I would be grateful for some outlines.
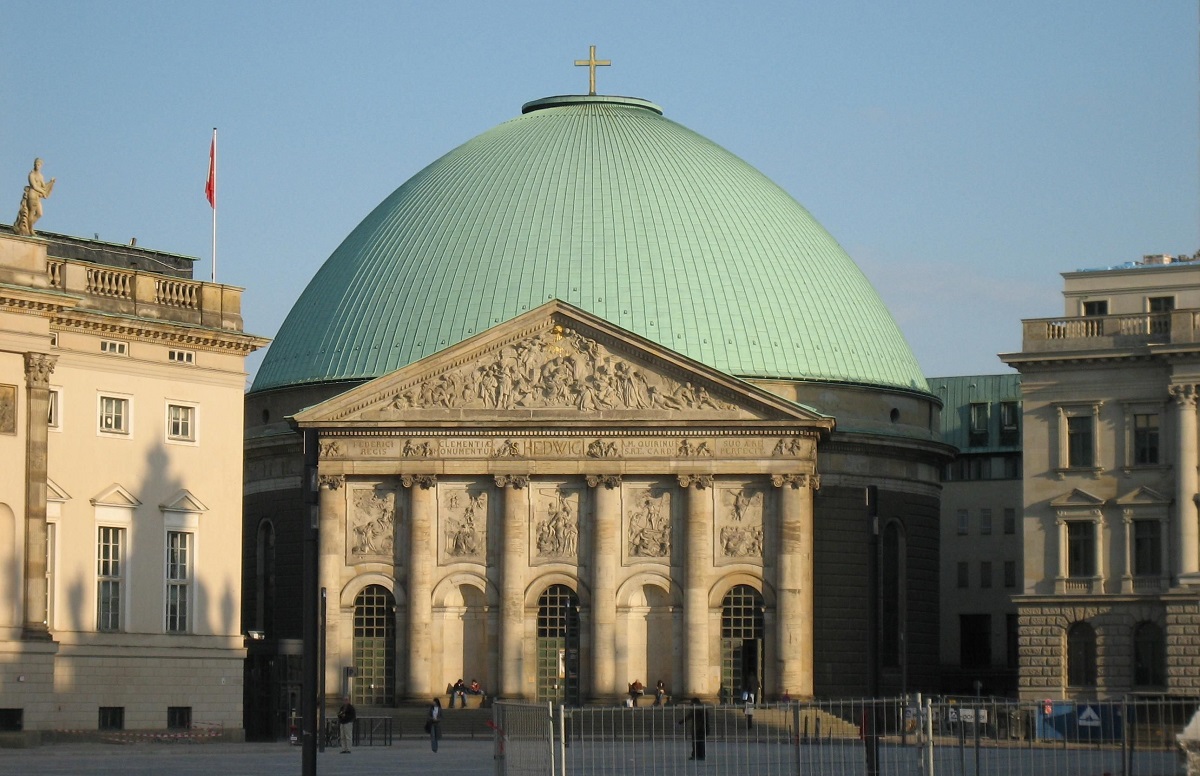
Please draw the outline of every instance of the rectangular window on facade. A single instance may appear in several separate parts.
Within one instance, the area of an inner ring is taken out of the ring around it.
[[[1162,524],[1160,520],[1138,519],[1133,521],[1134,547],[1133,570],[1134,576],[1160,576],[1162,572]]]
[[[19,708],[0,708],[0,732],[19,732],[23,730],[23,709]]]
[[[1084,317],[1108,316],[1108,300],[1098,300],[1096,301],[1085,301],[1082,307]]]
[[[980,535],[991,535],[992,531],[992,508],[980,508]]]
[[[980,565],[980,587],[983,589],[990,589],[992,586],[992,563],[989,561],[983,561]]]
[[[1020,408],[1018,402],[1001,402],[999,406],[1000,422],[1000,445],[1015,445],[1019,443],[1020,435]]]
[[[964,508],[956,509],[957,534],[961,536],[969,534],[969,515],[968,510]]]
[[[188,605],[192,572],[192,533],[171,530],[167,534],[166,581],[166,631],[172,633],[184,633],[188,631]]]
[[[195,422],[196,408],[192,406],[169,404],[167,422],[168,438],[174,441],[195,441]]]
[[[1069,521],[1067,525],[1068,551],[1068,565],[1067,576],[1073,578],[1089,578],[1095,576],[1095,523],[1088,521]]]
[[[1159,416],[1155,414],[1135,414],[1133,418],[1134,434],[1134,465],[1155,465],[1159,463]]]
[[[1067,417],[1068,452],[1067,461],[1068,468],[1090,468],[1095,465],[1093,451],[1093,418],[1090,414]]]
[[[51,388],[49,391],[47,413],[47,426],[51,429],[57,430],[61,428],[60,402],[61,398],[61,393],[59,389]]]
[[[123,356],[128,355],[128,343],[123,341],[101,340],[100,345],[100,352],[115,355],[119,355]]]
[[[167,712],[167,728],[170,730],[191,730],[192,707],[168,707]]]
[[[1010,561],[1004,561],[1004,584],[1005,588],[1015,588],[1017,583],[1016,580],[1016,565],[1015,561],[1008,560]]]
[[[1003,460],[1004,474],[1004,479],[1018,479],[1022,477],[1021,464],[1021,455],[1018,453],[1013,453],[1004,456]]]
[[[195,360],[195,355],[194,351],[182,350],[175,350],[173,349],[168,351],[168,359],[170,362],[184,364],[194,364]]]
[[[1019,668],[1019,616],[1015,614],[1006,614],[1006,645],[1007,649],[1006,662],[1007,667],[1011,669],[1015,669]]]
[[[1015,508],[1004,508],[1003,517],[1003,532],[1007,535],[1014,535],[1016,527],[1016,512]]]
[[[124,729],[124,707],[99,707],[98,729],[104,731],[119,731]]]
[[[957,587],[961,589],[965,589],[969,587],[969,569],[967,561],[959,561],[957,564]]]
[[[97,629],[101,631],[120,631],[122,627],[122,596],[125,529],[121,528],[103,526],[98,529],[97,564]]]
[[[985,446],[989,443],[988,432],[989,422],[988,403],[971,403],[969,409],[969,437],[968,441],[970,446]]]
[[[991,616],[986,614],[965,614],[960,616],[960,664],[962,668],[984,668],[990,666],[991,660]]]
[[[101,432],[115,434],[128,434],[130,426],[129,408],[131,402],[126,398],[101,395],[100,399],[99,414],[99,427]]]

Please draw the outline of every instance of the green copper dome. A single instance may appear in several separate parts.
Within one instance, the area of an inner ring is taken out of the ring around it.
[[[375,378],[453,345],[557,297],[717,369],[739,377],[848,382],[928,391],[916,360],[881,299],[848,255],[802,206],[756,170],[712,142],[663,117],[659,107],[640,99],[600,96],[564,96],[527,103],[521,115],[463,144],[420,171],[370,213],[324,263],[290,312],[256,375],[252,391],[303,384]]]

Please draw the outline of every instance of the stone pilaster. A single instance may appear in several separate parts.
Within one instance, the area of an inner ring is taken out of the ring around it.
[[[49,379],[58,357],[39,353],[25,353],[24,358],[26,385],[26,431],[25,512],[24,599],[23,640],[48,641],[52,639],[47,622],[48,601],[47,592],[47,553],[48,531],[46,517],[46,503],[48,468],[48,433]]]
[[[616,579],[620,553],[619,539],[621,520],[621,475],[589,475],[585,480],[594,493],[593,535],[591,564],[592,570],[592,609],[593,617],[592,646],[592,669],[593,697],[615,699],[623,694],[616,678]]]
[[[345,530],[346,522],[345,477],[341,475],[317,475],[319,513],[318,530],[318,573],[320,584],[326,591],[325,644],[326,653],[322,658],[326,691],[332,701],[341,686],[341,667],[353,664],[353,655],[342,655],[340,603],[339,599],[341,572],[345,565]]]
[[[769,690],[777,694],[789,693],[794,697],[809,697],[813,696],[814,582],[813,570],[814,526],[813,491],[820,486],[817,475],[790,474],[772,476],[772,484],[780,489],[777,558],[778,576],[776,614],[777,656],[776,687]]]
[[[525,576],[528,568],[529,477],[522,475],[496,475],[495,485],[503,491],[503,536],[500,615],[501,622],[500,645],[500,697],[510,699],[520,698],[523,694],[523,653]]]
[[[708,678],[710,670],[708,578],[713,565],[712,532],[713,518],[712,479],[710,475],[683,475],[678,476],[679,485],[685,494],[686,510],[685,533],[684,606],[684,647],[685,651],[683,693],[689,696],[707,696],[711,694]]]
[[[432,654],[432,583],[434,558],[433,530],[436,519],[436,477],[432,475],[403,475],[400,482],[410,493],[409,525],[410,531],[408,570],[408,697],[423,698],[431,697],[433,690],[430,670]]]
[[[1200,529],[1195,499],[1197,492],[1197,386],[1192,384],[1171,385],[1169,390],[1176,403],[1177,413],[1176,489],[1175,502],[1177,513],[1171,539],[1174,550],[1173,569],[1180,584],[1200,584]]]

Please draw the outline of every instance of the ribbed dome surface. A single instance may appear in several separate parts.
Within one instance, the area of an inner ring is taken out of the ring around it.
[[[369,214],[325,262],[288,315],[256,376],[252,391],[318,382],[375,378],[443,349],[556,297],[724,372],[741,377],[834,381],[928,390],[918,364],[884,304],[853,261],[803,207],[752,167],[708,140],[663,117],[656,105],[630,97],[553,97],[527,104],[524,114],[478,136],[422,169]]]

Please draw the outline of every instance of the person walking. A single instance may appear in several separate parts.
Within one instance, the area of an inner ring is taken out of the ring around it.
[[[699,698],[694,697],[689,701],[691,708],[677,724],[685,726],[685,734],[691,738],[692,742],[691,754],[688,759],[702,761],[706,760],[706,742],[709,725],[707,713]]]
[[[353,730],[356,717],[355,709],[351,702],[349,696],[343,698],[343,703],[337,713],[337,718],[339,726],[341,753],[350,753],[353,735]]]
[[[655,690],[655,697],[653,705],[656,706],[663,706],[665,701],[666,689],[664,681],[660,679],[656,681]]]
[[[440,737],[440,726],[442,710],[440,699],[435,697],[429,709],[429,715],[425,727],[430,737],[431,748],[434,753],[438,752],[439,741]]]

